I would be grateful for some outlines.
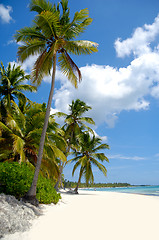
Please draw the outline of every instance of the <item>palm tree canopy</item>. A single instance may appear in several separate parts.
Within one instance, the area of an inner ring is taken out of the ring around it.
[[[0,100],[7,101],[8,104],[10,104],[10,100],[15,100],[16,97],[19,101],[26,101],[26,98],[24,94],[23,95],[23,91],[29,91],[31,92],[36,91],[36,87],[25,83],[27,81],[30,79],[30,75],[25,74],[24,70],[19,66],[14,65],[12,67],[10,62],[5,70],[3,63],[1,61],[0,72]]]
[[[11,110],[7,114],[6,122],[4,123],[0,120],[0,161],[8,160],[13,161],[17,160],[21,162],[24,161],[29,161],[35,166],[37,160],[37,156],[42,129],[46,110],[46,104],[29,103],[26,108],[26,112],[22,113],[18,106],[15,102],[12,102],[12,106]],[[63,132],[58,128],[58,124],[54,120],[53,116],[50,116],[49,121],[46,137],[42,162],[42,167],[49,175],[50,171],[56,178],[59,172],[58,167],[58,163],[56,160],[57,158],[62,159],[63,162],[67,159],[63,153],[66,143],[62,136]]]
[[[72,83],[77,87],[77,82],[82,80],[81,74],[79,69],[72,59],[69,54],[90,54],[93,52],[97,52],[97,43],[85,40],[75,40],[75,38],[79,36],[85,30],[87,26],[91,24],[92,19],[88,17],[89,13],[88,9],[83,9],[76,13],[71,21],[69,15],[70,11],[68,7],[68,0],[62,0],[57,6],[53,5],[45,0],[31,0],[30,6],[30,10],[38,13],[36,16],[32,27],[26,27],[18,31],[15,35],[15,39],[22,42],[24,46],[20,46],[18,52],[19,59],[23,62],[25,60],[31,55],[37,54],[39,55],[34,65],[32,72],[32,81],[37,83],[39,85],[43,79],[44,75],[48,75],[51,71],[53,63],[53,56],[58,53],[58,60],[61,71],[65,74]],[[60,5],[62,9],[62,13],[60,13]]]
[[[92,118],[88,117],[83,117],[83,113],[84,115],[88,110],[93,109],[84,102],[79,99],[74,100],[76,101],[73,100],[71,104],[69,106],[69,114],[66,114],[62,112],[59,112],[55,113],[56,116],[65,118],[65,125],[62,127],[65,129],[66,135],[70,136],[72,131],[74,136],[78,134],[83,130],[86,129],[91,132],[93,131],[84,123],[92,124],[94,125],[95,123]]]
[[[99,161],[103,162],[105,161],[109,162],[108,158],[106,157],[104,153],[99,152],[100,150],[109,149],[109,145],[105,144],[101,144],[101,139],[97,137],[94,136],[91,138],[89,133],[86,132],[81,134],[78,137],[79,144],[74,148],[74,151],[75,157],[68,162],[75,162],[75,164],[73,168],[72,175],[74,175],[74,173],[79,166],[80,168],[80,172],[81,176],[84,175],[87,185],[89,181],[93,183],[94,179],[92,165],[96,166],[106,177],[107,171],[104,165],[99,162]]]
[[[75,40],[76,37],[79,36],[92,21],[92,19],[88,17],[88,10],[84,9],[75,13],[73,20],[70,21],[68,4],[68,0],[61,0],[60,4],[54,5],[45,0],[31,0],[30,5],[30,11],[36,11],[37,14],[34,19],[32,27],[25,27],[15,33],[15,38],[17,42],[21,41],[23,45],[19,47],[18,52],[19,60],[23,62],[31,55],[38,55],[37,59],[32,70],[31,76],[33,83],[40,85],[44,76],[50,74],[53,67],[51,86],[46,112],[45,119],[40,142],[37,162],[33,181],[30,189],[26,195],[26,198],[34,202],[36,193],[36,188],[39,171],[40,169],[45,139],[53,94],[54,88],[56,68],[56,62],[58,59],[58,63],[61,70],[73,84],[77,88],[77,83],[81,81],[81,73],[79,69],[72,59],[69,54],[89,54],[97,51],[97,44],[90,41]]]

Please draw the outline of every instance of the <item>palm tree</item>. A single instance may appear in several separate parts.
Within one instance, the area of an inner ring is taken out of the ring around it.
[[[19,104],[21,104],[27,101],[27,99],[25,95],[24,96],[23,91],[29,91],[31,92],[36,91],[36,87],[25,83],[26,80],[27,82],[30,78],[30,75],[25,74],[24,70],[19,66],[14,65],[12,67],[10,62],[5,70],[3,63],[1,61],[0,72],[0,101],[1,101],[9,107],[11,106],[11,101],[17,99],[19,100]]]
[[[81,99],[76,99],[75,101],[73,100],[71,104],[69,106],[69,114],[61,113],[63,112],[58,112],[53,115],[55,115],[59,117],[64,117],[65,119],[65,123],[63,127],[61,128],[64,130],[65,134],[65,139],[67,143],[67,148],[65,152],[67,158],[67,156],[70,151],[72,143],[73,145],[76,144],[76,136],[83,132],[81,131],[86,129],[91,132],[93,130],[84,123],[85,122],[89,124],[95,124],[92,118],[88,117],[83,117],[83,116],[88,110],[92,109],[90,106],[86,105],[86,103],[85,102],[80,100]],[[58,180],[55,186],[56,190],[58,190],[58,186],[60,182],[61,186],[62,188],[62,183],[61,178],[64,166],[67,164],[67,160],[66,162],[60,162],[60,172]]]
[[[92,109],[92,107],[88,106],[85,102],[80,100],[81,99],[77,99],[74,101],[73,99],[72,104],[69,105],[69,114],[66,114],[61,112],[57,112],[55,115],[59,117],[64,117],[65,119],[65,123],[63,127],[63,128],[65,131],[69,147],[70,147],[72,141],[75,140],[76,135],[78,135],[81,131],[82,130],[86,129],[91,132],[92,132],[92,129],[87,126],[84,122],[88,123],[89,124],[95,124],[95,123],[92,118],[88,117],[83,117],[83,116],[87,111]]]
[[[107,171],[104,165],[99,162],[99,161],[103,162],[105,161],[109,162],[108,158],[106,157],[104,153],[99,153],[100,149],[101,150],[109,149],[109,145],[105,144],[101,144],[101,139],[97,137],[93,136],[91,139],[90,134],[87,132],[80,134],[78,138],[79,142],[79,145],[74,148],[74,152],[75,156],[73,159],[69,160],[69,162],[75,162],[72,173],[73,177],[77,168],[80,167],[79,177],[76,188],[74,189],[75,193],[78,193],[78,188],[81,181],[82,176],[84,176],[87,185],[90,181],[92,183],[94,182],[94,178],[93,174],[92,165],[96,166],[106,177]]]
[[[53,66],[51,88],[47,105],[45,120],[40,142],[38,157],[36,168],[32,185],[29,191],[26,196],[27,200],[32,199],[36,202],[36,187],[43,151],[43,149],[50,111],[54,88],[56,67],[56,62],[58,57],[59,66],[61,70],[77,88],[77,82],[81,80],[81,73],[79,69],[69,55],[69,53],[78,55],[83,54],[90,54],[97,51],[97,44],[93,42],[87,41],[77,40],[73,40],[81,33],[85,30],[87,26],[91,24],[92,19],[88,17],[89,11],[85,9],[75,13],[73,20],[71,22],[69,15],[68,0],[61,0],[62,14],[60,14],[60,7],[58,3],[57,7],[53,5],[45,0],[31,0],[30,6],[30,10],[38,13],[34,20],[34,25],[31,27],[26,27],[16,32],[15,38],[17,41],[21,41],[24,45],[19,47],[18,54],[19,58],[22,62],[27,59],[31,55],[37,54],[39,55],[34,65],[32,72],[32,79],[34,83],[40,84],[44,76],[50,74],[52,68]]]
[[[5,124],[0,121],[0,129],[2,133],[0,139],[0,161],[17,161],[21,163],[23,161],[29,161],[35,167],[37,160],[38,148],[44,120],[45,116],[46,108],[45,104],[29,103],[25,108],[25,113],[22,113],[17,104],[13,101],[11,101],[12,107],[10,111],[8,112]],[[51,117],[50,115],[48,127],[46,134],[46,139],[44,148],[44,152],[42,160],[41,170],[49,177],[56,179],[58,178],[59,170],[57,158],[61,159],[66,160],[66,158],[62,151],[65,149],[65,140],[56,133],[62,133],[54,119],[52,115]]]

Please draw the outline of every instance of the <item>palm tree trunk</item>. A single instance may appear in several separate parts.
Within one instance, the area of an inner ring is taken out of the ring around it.
[[[74,190],[75,193],[78,194],[78,190],[80,182],[81,182],[81,178],[83,173],[83,169],[84,171],[83,167],[81,167],[79,177],[76,188]]]
[[[24,201],[28,201],[34,205],[38,205],[38,201],[36,198],[36,190],[37,182],[41,165],[42,158],[43,154],[43,150],[45,141],[45,137],[48,125],[49,118],[50,114],[52,100],[53,96],[55,80],[56,64],[56,52],[53,57],[53,68],[52,79],[50,92],[48,101],[47,106],[45,118],[44,124],[41,136],[40,142],[38,155],[37,162],[35,169],[34,177],[32,183],[32,184],[29,190],[23,198]]]

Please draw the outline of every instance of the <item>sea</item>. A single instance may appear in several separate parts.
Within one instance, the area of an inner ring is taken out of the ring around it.
[[[133,186],[129,187],[122,187],[106,188],[86,188],[81,190],[94,191],[100,191],[115,192],[126,193],[139,194],[155,196],[159,196],[159,186]]]

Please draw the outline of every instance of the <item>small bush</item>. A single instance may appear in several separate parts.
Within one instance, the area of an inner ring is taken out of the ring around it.
[[[30,187],[33,179],[34,173],[34,169],[25,163],[20,164],[15,162],[16,163],[12,163],[4,162],[0,164],[0,193],[2,193],[12,195],[19,199],[19,198],[23,197]],[[61,197],[59,193],[58,195],[56,191],[54,188],[52,181],[49,179],[44,178],[41,174],[38,179],[37,188],[37,194],[36,196],[40,203],[48,204],[53,203],[57,203]]]

